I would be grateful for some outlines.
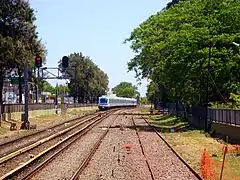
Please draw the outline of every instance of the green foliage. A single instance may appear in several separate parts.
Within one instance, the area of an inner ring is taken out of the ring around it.
[[[49,92],[53,94],[55,93],[55,89],[49,82],[45,81],[41,81],[38,83],[38,87],[41,92]]]
[[[120,83],[116,86],[113,88],[112,89],[113,93],[117,95],[119,97],[135,98],[137,98],[139,96],[139,92],[137,90],[139,89],[135,86],[131,84],[133,83],[127,82],[122,82]]]
[[[54,87],[48,82],[44,80],[43,80],[38,83],[38,87],[41,92],[50,92],[52,94],[56,94],[57,91],[58,93],[62,90],[64,90],[65,94],[69,93],[70,91],[68,86],[66,85],[61,84],[56,86],[57,87]]]
[[[66,93],[64,94],[70,93],[70,89],[69,89],[68,85],[65,85],[62,84],[58,85],[58,86],[54,88],[54,93],[52,94],[55,94],[57,90],[58,94],[60,91],[64,91]]]
[[[69,91],[71,96],[78,99],[78,102],[96,102],[98,97],[106,93],[108,86],[108,76],[95,64],[94,63],[89,56],[85,56],[84,57],[82,53],[73,53],[68,56],[69,58],[69,67],[67,71],[67,73],[71,76],[75,78],[70,81],[68,88],[69,86]],[[61,60],[59,66],[61,69]]]
[[[157,89],[156,91],[157,87],[157,84],[153,81],[152,80],[148,86],[147,90],[147,94],[145,95],[147,95],[147,99],[151,102],[154,102],[154,98],[155,100],[157,95]]]
[[[148,104],[149,102],[147,98],[148,97],[141,97],[140,99],[140,103],[143,104]]]
[[[233,106],[238,107],[240,107],[240,95],[234,94],[235,93],[230,93],[230,98],[233,102]]]
[[[34,55],[38,53],[43,56],[43,59],[45,59],[46,49],[38,38],[36,30],[36,26],[33,24],[36,19],[34,13],[34,9],[31,8],[28,1],[18,0],[13,1],[5,0],[1,0],[0,23],[0,68],[1,66],[0,73],[0,103],[2,103],[2,94],[3,80],[6,72],[14,68],[19,68],[18,74],[22,75],[22,71],[23,69],[24,63],[28,63],[30,68],[33,67],[34,61]]]
[[[240,42],[240,1],[230,0],[197,0],[193,1],[187,0],[175,2],[173,6],[165,9],[150,17],[132,32],[130,37],[124,41],[130,43],[135,56],[128,64],[128,69],[136,72],[137,78],[150,78],[153,83],[149,85],[148,93],[148,97],[151,102],[154,98],[154,94],[163,94],[158,99],[162,100],[161,98],[180,101],[184,104],[195,105],[199,105],[203,104],[206,97],[206,85],[209,75],[209,99],[214,102],[219,101],[229,100],[230,93],[236,93],[239,86],[240,72],[240,56],[238,47],[234,46],[232,42]],[[208,69],[209,51],[210,53],[210,63],[211,69],[208,73]]]
[[[215,108],[220,109],[218,108],[223,109],[234,109],[239,110],[240,108],[240,106],[233,102],[222,103],[216,102],[212,102],[210,103],[211,107],[211,108]]]

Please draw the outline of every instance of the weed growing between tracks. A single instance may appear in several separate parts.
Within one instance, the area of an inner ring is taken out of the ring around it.
[[[208,136],[201,130],[199,130],[188,127],[188,123],[185,120],[168,115],[160,115],[156,116],[150,116],[150,123],[155,126],[160,128],[162,134],[166,140],[186,161],[192,167],[201,175],[201,158],[204,148],[205,148],[213,160],[213,164],[217,179],[219,179],[220,175],[223,155],[222,150],[224,143]],[[237,152],[233,152],[226,155],[226,161],[224,167],[223,175],[223,179],[240,179],[240,156],[237,156]],[[170,133],[170,129],[174,129],[178,131]],[[228,144],[229,149],[232,148],[232,145]]]

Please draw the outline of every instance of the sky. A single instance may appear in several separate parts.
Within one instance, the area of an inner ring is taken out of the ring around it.
[[[119,1],[109,0],[67,0],[31,0],[31,5],[36,11],[36,15],[37,19],[35,23],[36,24],[39,35],[48,50],[46,67],[57,67],[57,62],[65,55],[75,52],[81,52],[86,56],[90,56],[94,63],[108,75],[109,79],[109,88],[112,88],[123,81],[131,82],[136,86],[135,72],[127,72],[127,62],[135,56],[130,48],[130,44],[123,44],[124,40],[129,37],[133,29],[137,27],[150,16],[161,10],[167,4],[167,0],[123,0]],[[147,87],[147,80],[143,80],[141,86],[138,87],[141,96],[145,96]],[[47,80],[53,85],[65,83],[67,81],[53,80]]]

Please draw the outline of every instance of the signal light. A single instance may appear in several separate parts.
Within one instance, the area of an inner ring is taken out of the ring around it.
[[[39,67],[38,68],[42,67],[42,60],[41,56],[37,55],[35,58],[35,67]]]
[[[62,66],[65,70],[68,66],[69,64],[69,58],[67,56],[63,56],[62,59]]]

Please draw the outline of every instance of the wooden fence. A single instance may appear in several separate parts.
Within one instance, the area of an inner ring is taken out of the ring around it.
[[[166,106],[167,110],[168,108],[168,113],[176,115],[181,117],[186,118],[192,122],[194,122],[192,123],[198,122],[198,124],[204,124],[204,120],[206,117],[206,113],[208,121],[216,122],[218,123],[222,123],[230,125],[236,125],[240,126],[240,110],[228,109],[221,108],[217,109],[213,108],[208,108],[206,112],[206,108],[202,107],[186,107],[181,104],[173,103],[168,103]],[[160,110],[163,108],[159,106],[158,109]]]
[[[24,104],[2,104],[4,105],[0,105],[0,114],[7,113],[20,112],[24,112]],[[28,111],[39,110],[44,110],[55,109],[55,104],[29,104],[28,109],[30,110]],[[64,104],[67,108],[71,108],[86,107],[92,107],[97,105],[95,104],[85,104],[81,103],[83,104]],[[58,106],[59,108],[59,105]]]

